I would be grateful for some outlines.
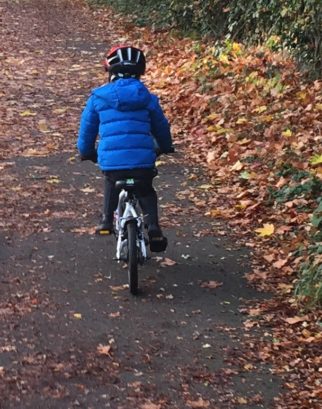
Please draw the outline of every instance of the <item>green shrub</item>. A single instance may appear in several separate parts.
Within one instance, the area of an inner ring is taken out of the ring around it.
[[[305,262],[301,267],[299,273],[299,280],[296,287],[295,294],[305,301],[306,304],[310,306],[322,306],[322,200],[321,198],[318,208],[314,211],[312,219],[312,243],[307,250],[307,257]]]
[[[309,306],[322,306],[322,264],[321,260],[322,256],[322,244],[312,245],[309,249],[309,255],[305,263],[301,266],[300,271],[300,277],[296,287],[295,294],[302,300],[304,299],[305,304]]]
[[[275,37],[275,47],[278,43],[276,36],[280,37],[280,45],[288,48],[299,60],[302,64],[313,66],[321,75],[321,58],[322,48],[321,44],[322,36],[321,31],[322,17],[322,2],[319,0],[269,0],[258,0],[254,3],[247,0],[234,0],[229,2],[230,6],[230,12],[228,18],[228,29],[230,34],[233,38],[246,39],[255,42],[268,40],[271,36]]]
[[[217,40],[223,40],[227,38],[253,42],[265,42],[271,49],[286,48],[294,54],[302,65],[313,67],[318,76],[322,73],[322,36],[321,32],[322,18],[322,0],[260,0],[254,1],[240,0],[165,0],[158,2],[151,0],[130,2],[126,0],[87,0],[91,3],[106,4],[113,7],[132,18],[136,24],[152,24],[156,27],[174,28],[194,36],[210,36]]]

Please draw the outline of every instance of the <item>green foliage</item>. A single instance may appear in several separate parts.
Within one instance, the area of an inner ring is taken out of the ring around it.
[[[286,185],[279,189],[269,188],[269,193],[270,199],[276,200],[277,203],[282,203],[301,197],[308,199],[319,199],[321,194],[322,188],[322,181],[310,173],[309,172],[297,169],[288,164],[284,164],[282,168],[278,173],[277,176],[282,176],[291,180]]]
[[[296,287],[295,294],[302,299],[304,298],[305,301],[308,306],[322,306],[322,265],[321,261],[322,253],[322,244],[317,244],[313,245],[309,248],[309,255],[305,263],[301,266],[300,273],[300,278],[298,282]]]
[[[312,217],[312,242],[307,251],[307,257],[305,262],[301,267],[299,273],[300,277],[296,287],[295,294],[305,301],[308,306],[322,306],[322,200],[321,198],[319,204]]]
[[[258,0],[254,3],[247,0],[234,0],[230,2],[230,12],[228,18],[228,29],[231,37],[253,41],[267,41],[268,45],[274,50],[282,46],[286,47],[297,56],[300,62],[305,65],[312,64],[317,70],[321,70],[321,58],[322,48],[321,44],[322,36],[321,31],[322,17],[322,2],[319,0],[269,0]]]
[[[211,36],[217,40],[234,39],[256,43],[263,42],[274,51],[281,48],[286,48],[292,52],[303,65],[314,67],[319,76],[322,68],[322,36],[321,32],[322,18],[322,0],[259,0],[255,1],[243,0],[165,0],[158,2],[151,0],[139,0],[132,2],[125,0],[88,0],[91,4],[95,3],[109,5],[132,18],[134,23],[142,25],[152,24],[156,27],[179,29],[185,33],[194,36]]]
[[[312,218],[312,225],[314,229],[314,238],[318,241],[322,241],[322,199],[321,199],[318,207],[314,212]]]

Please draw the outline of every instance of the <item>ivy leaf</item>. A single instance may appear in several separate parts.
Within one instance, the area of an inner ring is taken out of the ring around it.
[[[251,178],[251,174],[247,171],[244,171],[240,173],[239,177],[242,179],[247,180]]]
[[[322,154],[317,154],[312,157],[311,157],[309,161],[310,161],[310,162],[314,167],[314,165],[318,165],[322,164]]]

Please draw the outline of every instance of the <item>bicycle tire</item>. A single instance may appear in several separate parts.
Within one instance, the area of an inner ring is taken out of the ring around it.
[[[136,295],[138,291],[138,259],[137,236],[137,229],[136,222],[127,222],[128,256],[128,276],[129,286],[130,292],[134,295]]]

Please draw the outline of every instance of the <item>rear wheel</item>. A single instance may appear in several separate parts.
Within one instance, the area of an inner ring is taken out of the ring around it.
[[[130,291],[133,295],[137,294],[138,288],[138,258],[137,235],[136,222],[130,222],[127,224],[128,244],[128,276]]]

